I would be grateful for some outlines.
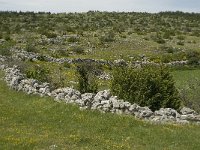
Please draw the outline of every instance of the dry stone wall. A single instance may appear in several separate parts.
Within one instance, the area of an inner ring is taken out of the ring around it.
[[[119,99],[111,94],[110,90],[106,90],[100,91],[96,94],[92,93],[86,93],[82,94],[75,89],[68,87],[64,88],[60,88],[53,90],[50,88],[49,83],[42,83],[34,79],[29,79],[23,74],[22,74],[17,66],[9,67],[3,64],[5,60],[5,57],[0,57],[0,69],[5,70],[5,81],[9,87],[18,91],[22,91],[28,94],[36,94],[42,96],[47,96],[51,97],[60,102],[77,104],[81,109],[98,110],[104,113],[110,112],[111,113],[131,115],[137,118],[155,123],[168,123],[187,124],[191,123],[200,124],[200,117],[194,110],[185,107],[179,112],[171,108],[161,108],[160,110],[153,112],[147,107],[142,107],[136,104],[132,104],[124,100]]]
[[[118,59],[113,61],[111,61],[100,59],[99,60],[93,59],[87,59],[73,58],[75,59],[69,58],[56,58],[49,56],[43,56],[37,53],[29,52],[23,50],[11,49],[12,53],[14,53],[14,58],[22,60],[27,59],[25,60],[29,60],[36,61],[41,59],[41,58],[48,62],[53,62],[62,64],[63,63],[75,64],[80,63],[95,63],[100,65],[115,66],[125,66],[130,65],[134,66],[143,65],[157,65],[159,64],[151,61],[146,60],[142,61],[138,61],[126,62],[126,61],[122,59]],[[174,61],[167,63],[165,63],[165,65],[170,66],[183,66],[188,64],[188,62],[187,60],[184,60],[180,61]]]

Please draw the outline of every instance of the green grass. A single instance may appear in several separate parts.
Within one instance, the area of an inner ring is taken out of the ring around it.
[[[189,107],[195,110],[200,113],[200,93],[199,95],[200,87],[200,69],[195,69],[197,70],[177,70],[173,72],[173,74],[175,81],[176,86],[179,90],[180,95],[183,102],[185,106]]]
[[[36,96],[27,95],[21,92],[17,92],[9,89],[4,82],[0,79],[0,134],[1,132],[0,141],[0,149],[49,149],[53,147],[52,145],[56,145],[57,149],[90,149],[94,150],[109,149],[153,149],[151,150],[160,149],[190,149],[188,150],[199,149],[200,145],[199,139],[200,137],[200,127],[192,125],[187,126],[175,125],[154,125],[137,120],[130,116],[123,116],[111,114],[104,114],[94,111],[80,111],[77,106],[70,105],[66,105],[62,103],[58,103],[49,98],[43,98]]]
[[[200,69],[195,69],[197,70],[177,70],[172,72],[173,75],[176,82],[176,86],[179,88],[183,88],[183,87],[187,86],[188,83],[191,83],[191,81],[197,79],[195,80],[200,80]]]

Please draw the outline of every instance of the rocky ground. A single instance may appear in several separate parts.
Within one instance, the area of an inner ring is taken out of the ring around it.
[[[6,57],[0,57],[1,64],[0,68],[5,71],[5,80],[9,87],[18,91],[22,91],[28,94],[38,94],[41,96],[48,96],[53,97],[56,101],[60,102],[69,103],[73,103],[79,105],[80,109],[98,110],[104,113],[108,112],[112,113],[121,114],[132,115],[140,119],[148,121],[155,123],[171,123],[186,124],[191,123],[200,124],[200,116],[193,110],[189,108],[184,107],[178,112],[171,108],[162,108],[154,112],[147,107],[141,107],[136,104],[132,104],[124,100],[119,99],[115,96],[111,95],[110,90],[106,90],[100,91],[96,94],[92,93],[86,93],[82,94],[78,91],[72,88],[68,87],[64,88],[60,88],[52,90],[49,85],[49,83],[42,83],[34,79],[29,79],[23,74],[21,72],[17,66],[14,66],[10,68],[4,64]]]

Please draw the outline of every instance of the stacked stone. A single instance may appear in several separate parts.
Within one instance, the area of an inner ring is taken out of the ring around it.
[[[14,89],[20,91],[20,90],[25,92],[28,94],[38,94],[42,96],[49,96],[53,97],[57,101],[62,101],[66,103],[73,103],[79,105],[80,109],[98,110],[104,113],[108,112],[112,113],[121,114],[132,115],[140,119],[145,120],[156,123],[174,123],[187,124],[191,122],[194,123],[200,124],[200,116],[193,110],[189,108],[184,107],[178,112],[171,108],[162,108],[154,112],[147,107],[142,107],[136,104],[132,104],[126,101],[119,99],[111,94],[110,90],[106,90],[100,91],[96,94],[92,93],[87,93],[81,94],[79,91],[69,87],[63,88],[59,88],[55,90],[51,91],[49,83],[41,83],[34,79],[28,79],[22,74],[17,66],[10,68],[5,68],[6,77],[4,78],[9,86]]]
[[[66,63],[71,64],[88,63],[95,63],[101,65],[106,65],[111,67],[116,66],[126,66],[131,65],[135,67],[137,67],[143,65],[158,65],[160,64],[151,61],[145,60],[141,61],[137,61],[127,62],[125,60],[121,59],[114,60],[113,62],[111,61],[101,59],[101,60],[92,59],[88,59],[74,58],[76,59],[68,58],[56,58],[49,56],[43,56],[37,53],[29,52],[23,50],[11,49],[12,53],[14,53],[13,57],[20,60],[28,60],[37,61],[41,59],[41,56],[44,61],[57,63],[61,64]],[[187,60],[184,60],[180,61],[174,61],[167,63],[165,63],[165,65],[170,66],[183,66],[188,64],[188,62]]]
[[[170,123],[187,124],[191,122],[200,123],[200,117],[194,110],[185,107],[181,109],[180,113],[179,113],[175,110],[171,108],[161,108],[160,110],[153,112],[147,107],[142,107],[136,104],[132,104],[128,102],[119,99],[115,96],[112,96],[109,90],[100,91],[96,94],[92,93],[88,93],[80,94],[80,92],[74,89],[70,88],[64,88],[60,89],[56,89],[56,90],[52,92],[52,96],[57,100],[66,102],[67,103],[72,103],[80,105],[80,109],[83,109],[98,110],[104,113],[110,112],[111,113],[121,114],[132,115],[136,117],[137,118],[156,123]]]
[[[12,67],[14,68],[7,68],[5,69],[6,75],[5,79],[9,87],[13,88],[14,89],[19,91],[23,91],[27,93],[28,94],[38,94],[42,96],[48,95],[49,96],[51,95],[50,91],[50,87],[49,83],[42,83],[38,81],[39,80],[25,78],[25,75],[22,74],[17,66]]]

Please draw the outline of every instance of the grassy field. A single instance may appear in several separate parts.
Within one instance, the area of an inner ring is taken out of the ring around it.
[[[173,75],[176,82],[176,86],[179,88],[183,88],[184,87],[188,85],[186,84],[193,82],[191,81],[195,81],[200,80],[200,69],[197,69],[193,70],[177,70],[172,72]]]
[[[179,90],[180,95],[186,106],[191,108],[197,111],[198,112],[200,112],[200,93],[199,95],[200,87],[200,70],[198,69],[194,70],[177,70],[172,72],[172,73],[174,77],[176,86]]]
[[[191,125],[187,126],[175,125],[154,125],[137,120],[130,116],[122,116],[111,114],[102,114],[98,112],[84,111],[80,111],[77,106],[63,104],[55,102],[49,98],[41,98],[37,96],[31,96],[23,93],[10,90],[2,80],[0,80],[0,134],[1,132],[0,141],[0,149],[77,149],[90,149],[94,150],[103,149],[153,149],[151,150],[160,149],[186,149],[190,150],[195,149],[199,149],[200,145],[199,139],[200,137],[200,127]],[[2,77],[2,72],[0,76]]]

